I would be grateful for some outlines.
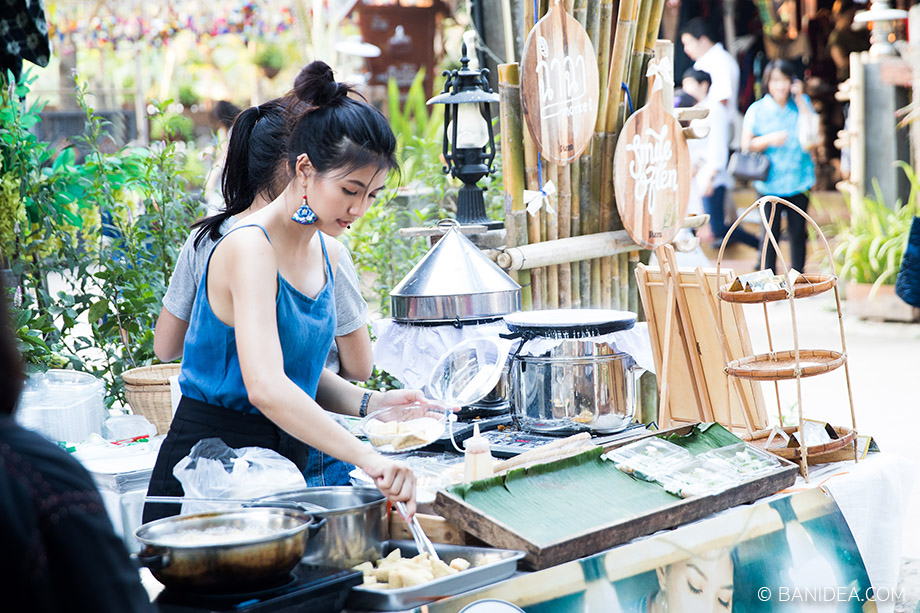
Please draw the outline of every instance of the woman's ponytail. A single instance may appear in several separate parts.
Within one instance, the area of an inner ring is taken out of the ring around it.
[[[287,138],[287,125],[282,101],[276,99],[255,107],[250,107],[238,115],[231,129],[226,158],[222,172],[221,185],[224,207],[221,212],[198,222],[192,226],[199,228],[194,244],[196,249],[206,235],[216,242],[221,236],[220,227],[229,217],[242,213],[250,207],[257,196],[261,194],[270,201],[279,195],[287,181],[284,171],[284,151]]]

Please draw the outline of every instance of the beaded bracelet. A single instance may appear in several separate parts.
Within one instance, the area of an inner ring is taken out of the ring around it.
[[[371,397],[371,393],[371,391],[364,392],[360,405],[359,412],[359,417],[363,418],[366,417],[369,401]]]

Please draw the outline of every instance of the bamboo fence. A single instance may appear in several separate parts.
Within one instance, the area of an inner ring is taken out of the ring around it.
[[[596,52],[600,77],[598,109],[594,137],[582,156],[569,165],[557,166],[542,160],[521,114],[519,74],[517,64],[504,64],[499,67],[499,91],[502,101],[502,152],[505,176],[505,205],[509,247],[622,230],[614,195],[614,154],[618,134],[629,114],[647,103],[645,71],[654,50],[665,0],[560,0],[557,10],[566,10],[585,28]],[[544,266],[518,271],[518,278],[524,289],[524,308],[613,308],[640,311],[634,271],[642,256],[634,252],[623,252],[605,257]],[[538,191],[549,181],[553,181],[557,189],[552,208],[542,207],[536,215],[526,213],[521,195],[524,189]],[[526,33],[548,11],[550,0],[522,0],[518,16]],[[524,35],[515,56],[522,58]]]

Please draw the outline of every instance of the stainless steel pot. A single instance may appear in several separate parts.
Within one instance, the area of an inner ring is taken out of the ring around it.
[[[136,530],[135,536],[144,546],[138,558],[165,587],[179,591],[203,593],[235,593],[256,590],[283,583],[302,558],[307,542],[319,532],[326,521],[299,510],[275,508],[245,508],[237,510],[169,517],[144,524]]]
[[[320,565],[344,568],[349,568],[364,561],[377,559],[382,556],[385,543],[388,538],[388,527],[385,497],[375,488],[341,486],[310,488],[268,496],[258,500],[268,504],[278,501],[287,502],[308,503],[324,507],[325,511],[313,513],[326,520],[326,526],[317,536],[308,541],[303,562]]]
[[[636,394],[638,376],[643,371],[627,353],[579,357],[545,357],[515,356],[511,365],[511,396],[512,416],[516,424],[523,430],[536,433],[565,435],[582,431],[609,433],[621,430],[630,424],[635,416]]]

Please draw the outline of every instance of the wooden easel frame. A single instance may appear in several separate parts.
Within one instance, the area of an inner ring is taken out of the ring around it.
[[[768,424],[762,390],[758,384],[728,376],[725,372],[725,362],[751,353],[752,347],[744,314],[740,305],[721,303],[716,298],[717,286],[731,281],[733,274],[731,270],[722,270],[717,281],[715,270],[679,270],[672,246],[664,245],[656,250],[660,268],[654,269],[640,264],[636,270],[639,292],[647,318],[660,395],[658,423],[662,427],[698,421],[717,421],[735,430],[750,432],[765,428]],[[717,310],[721,306],[724,325],[720,330]]]

